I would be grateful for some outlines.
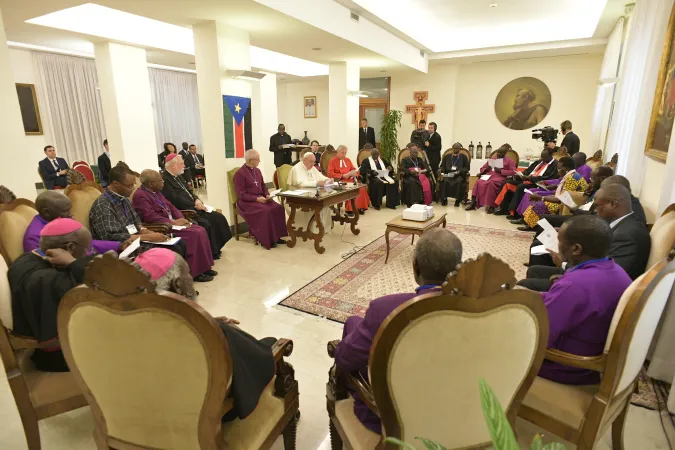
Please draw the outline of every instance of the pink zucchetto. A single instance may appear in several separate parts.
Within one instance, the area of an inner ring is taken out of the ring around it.
[[[162,248],[153,248],[143,253],[135,258],[135,262],[143,269],[148,272],[153,280],[156,280],[162,277],[174,264],[177,254],[170,250]]]
[[[176,153],[172,153],[168,155],[167,155],[165,159],[165,163],[167,163],[178,156],[180,156]]]
[[[68,234],[76,231],[82,228],[84,226],[76,220],[69,218],[58,218],[51,221],[44,227],[40,233],[40,237],[49,236],[60,236]]]

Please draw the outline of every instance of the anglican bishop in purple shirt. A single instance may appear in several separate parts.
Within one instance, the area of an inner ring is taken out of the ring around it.
[[[452,272],[461,261],[462,255],[462,244],[453,233],[445,229],[434,229],[425,233],[419,241],[415,249],[415,256],[412,263],[416,281],[419,286],[414,292],[389,295],[371,301],[364,318],[357,316],[352,316],[346,320],[342,339],[335,349],[335,362],[338,369],[343,372],[358,372],[367,380],[369,355],[374,338],[380,326],[391,312],[399,306],[412,298],[438,290],[446,278],[448,273]],[[357,418],[368,428],[377,433],[381,432],[380,419],[357,397],[352,393],[355,399],[354,412]]]

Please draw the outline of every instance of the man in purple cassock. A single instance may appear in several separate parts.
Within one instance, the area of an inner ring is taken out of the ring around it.
[[[282,237],[288,236],[285,220],[285,212],[283,207],[272,200],[266,187],[262,173],[257,167],[260,162],[260,156],[257,151],[252,149],[245,152],[245,164],[234,174],[234,185],[238,198],[237,207],[240,214],[245,220],[251,233],[265,249],[269,249],[285,243]]]
[[[465,211],[471,211],[486,205],[488,212],[493,212],[495,205],[495,201],[503,186],[508,176],[513,176],[516,172],[516,166],[514,161],[505,157],[508,150],[512,150],[510,144],[503,144],[497,151],[496,158],[489,159],[480,169],[479,178],[476,182],[472,190],[472,201]],[[501,168],[495,167],[501,163]]]
[[[211,269],[214,263],[208,232],[204,228],[195,223],[190,223],[183,215],[161,192],[164,187],[164,180],[161,174],[155,170],[147,169],[141,173],[140,179],[143,186],[133,194],[132,204],[142,221],[148,223],[164,223],[179,227],[185,227],[181,229],[172,228],[172,234],[179,237],[186,243],[186,254],[185,259],[190,269],[190,274],[196,282],[205,282],[212,281],[217,272]]]
[[[29,252],[38,248],[40,241],[40,233],[47,224],[53,220],[59,218],[71,218],[72,203],[70,199],[58,191],[47,191],[40,194],[36,199],[36,207],[38,214],[33,219],[26,230],[24,235],[23,244],[24,252]],[[131,240],[123,242],[98,240],[92,240],[91,247],[94,253],[102,254],[110,250],[120,252],[130,244]]]
[[[540,293],[548,311],[550,326],[548,347],[581,356],[597,356],[603,353],[612,319],[621,296],[631,283],[631,279],[623,268],[614,262],[608,255],[612,242],[612,232],[609,224],[600,217],[592,215],[573,216],[563,224],[558,235],[560,257],[568,264],[568,270],[554,282],[549,291]],[[539,376],[559,383],[577,385],[588,385],[600,383],[600,373],[590,370],[576,368],[545,360],[539,372]]]
[[[345,321],[342,341],[333,341],[330,345],[335,347],[334,353],[337,370],[344,372],[359,372],[366,380],[368,376],[368,361],[373,340],[380,326],[389,314],[402,304],[414,297],[432,292],[440,289],[448,274],[456,269],[462,258],[462,243],[450,230],[438,228],[424,233],[416,245],[413,266],[416,281],[419,286],[413,293],[404,293],[385,296],[371,301],[364,318],[357,316],[350,317]],[[357,418],[368,428],[377,433],[381,433],[381,424],[379,418],[369,410],[365,403],[353,394],[355,400],[354,411]]]
[[[575,163],[576,172],[580,174],[585,179],[588,184],[591,180],[591,176],[593,169],[586,164],[587,158],[586,154],[582,152],[576,152],[572,157]]]

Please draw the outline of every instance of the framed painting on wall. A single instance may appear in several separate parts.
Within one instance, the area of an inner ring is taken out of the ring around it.
[[[665,163],[672,133],[675,116],[675,50],[674,46],[675,6],[673,6],[668,24],[657,82],[645,151],[646,155],[658,161]]]
[[[317,100],[316,96],[304,96],[304,118],[317,118]]]
[[[16,83],[16,87],[20,108],[24,130],[26,135],[42,135],[43,133],[39,109],[35,89],[35,85],[31,84],[24,84]]]

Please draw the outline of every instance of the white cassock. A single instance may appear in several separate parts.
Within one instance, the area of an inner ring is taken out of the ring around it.
[[[314,167],[308,170],[302,161],[294,165],[288,176],[288,185],[299,186],[306,188],[316,188],[318,182],[330,179],[326,177]],[[297,208],[293,226],[297,229],[301,228],[306,231],[310,221],[314,215],[314,211],[305,212]],[[332,218],[332,210],[327,207],[322,209],[321,214],[321,221],[323,225],[325,234],[330,233],[333,225]],[[311,231],[318,234],[318,227],[313,222]]]

